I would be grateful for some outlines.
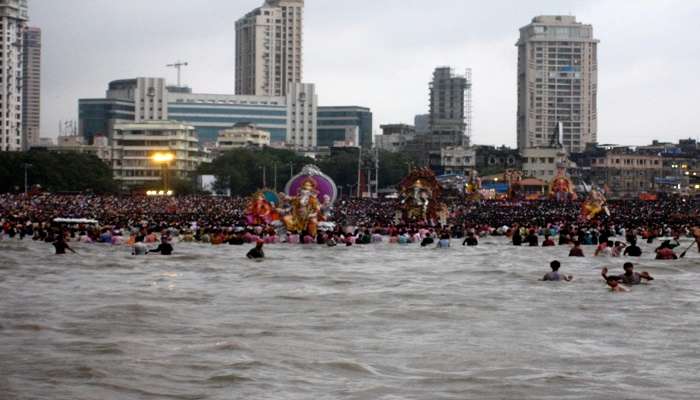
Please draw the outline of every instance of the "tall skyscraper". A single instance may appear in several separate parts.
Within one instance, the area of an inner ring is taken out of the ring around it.
[[[301,84],[302,76],[303,0],[266,0],[262,6],[250,12],[236,22],[236,53],[235,82],[236,94],[243,95],[270,96],[286,96],[290,84]]]
[[[1,0],[0,5],[0,36],[3,44],[0,50],[0,96],[0,151],[18,151],[23,149],[22,136],[22,67],[23,33],[28,19],[27,0]]]
[[[532,23],[520,29],[520,38],[518,42],[518,91],[517,131],[518,148],[555,146],[560,143],[570,152],[580,152],[584,150],[587,143],[597,142],[597,46],[599,41],[593,38],[593,26],[577,22],[574,16],[538,16],[533,19]]]
[[[23,74],[22,97],[23,101],[22,112],[22,139],[23,147],[26,151],[32,144],[38,144],[40,135],[40,106],[41,84],[41,32],[40,28],[30,27],[24,31],[23,54]]]
[[[430,100],[429,127],[431,136],[441,136],[439,142],[454,146],[469,145],[469,139],[466,135],[467,131],[467,109],[466,94],[471,86],[466,75],[457,75],[450,67],[439,67],[435,69],[430,87]]]

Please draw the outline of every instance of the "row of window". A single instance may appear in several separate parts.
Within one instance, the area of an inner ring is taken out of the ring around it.
[[[616,158],[614,159],[610,159],[610,164],[631,166],[634,165],[640,166],[655,165],[659,165],[660,161],[657,159],[651,160],[645,159],[623,158]],[[606,161],[605,157],[600,159],[594,159],[591,161],[592,165],[606,165]]]

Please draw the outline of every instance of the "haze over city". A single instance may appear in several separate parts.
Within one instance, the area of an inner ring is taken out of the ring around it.
[[[598,139],[600,143],[645,144],[656,138],[670,141],[699,136],[695,122],[699,61],[696,42],[700,3],[684,1],[547,1],[529,2],[381,1],[361,0],[352,2],[306,1],[304,15],[304,82],[316,83],[320,103],[325,105],[354,104],[372,108],[375,134],[383,123],[413,122],[413,115],[427,112],[429,83],[435,65],[450,65],[458,71],[473,68],[473,143],[515,146],[517,40],[519,28],[528,24],[536,14],[572,14],[582,23],[593,25],[595,39],[599,39]],[[260,0],[216,0],[192,2],[167,0],[135,1],[32,0],[30,12],[31,22],[43,30],[42,136],[56,137],[59,120],[77,120],[77,99],[103,96],[109,80],[142,76],[164,77],[175,84],[176,72],[164,66],[180,59],[190,62],[183,70],[183,82],[199,93],[234,93],[235,20],[258,5]]]
[[[697,122],[700,0],[492,0],[0,0],[0,400],[9,399],[442,399],[697,399],[700,388],[697,372],[700,349],[700,133]]]

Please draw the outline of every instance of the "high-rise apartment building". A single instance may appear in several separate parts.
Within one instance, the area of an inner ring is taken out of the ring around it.
[[[439,67],[435,69],[430,87],[430,114],[429,121],[430,135],[443,137],[440,141],[452,146],[469,145],[469,139],[466,135],[467,131],[467,92],[470,88],[470,83],[466,75],[457,75],[450,67]]]
[[[597,142],[597,46],[599,41],[593,38],[593,26],[577,22],[574,16],[538,16],[533,19],[532,23],[520,29],[520,38],[517,43],[518,51],[518,96],[517,129],[518,148],[558,146],[561,122],[561,143],[567,151],[575,153],[583,151],[587,143]]]
[[[0,151],[18,151],[23,149],[22,136],[22,110],[23,34],[28,19],[27,0],[0,0]]]
[[[41,85],[41,32],[40,28],[30,27],[24,31],[23,52],[23,74],[22,97],[23,102],[22,111],[22,139],[23,147],[26,151],[32,145],[38,144],[40,135],[40,107]]]
[[[238,95],[273,96],[286,96],[290,84],[302,83],[302,76],[303,0],[266,0],[262,6],[250,12],[236,22],[236,47],[235,90]]]
[[[287,116],[287,131],[286,144],[298,149],[311,149],[317,147],[317,122],[318,100],[315,90],[315,84],[289,84],[289,90],[287,94],[287,105],[288,109]]]

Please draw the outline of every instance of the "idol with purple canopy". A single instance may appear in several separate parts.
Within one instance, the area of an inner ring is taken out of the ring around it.
[[[333,203],[337,197],[337,187],[333,180],[313,165],[306,165],[301,172],[290,179],[285,188],[286,200],[291,204],[291,213],[282,218],[289,232],[301,233],[303,232],[313,237],[316,236],[320,222],[327,220]]]
[[[322,172],[314,165],[306,165],[301,172],[291,178],[285,187],[285,193],[287,196],[294,197],[298,196],[304,182],[310,179],[314,181],[319,200],[324,201],[327,195],[331,204],[334,203],[337,198],[338,193],[336,184],[330,177]]]

